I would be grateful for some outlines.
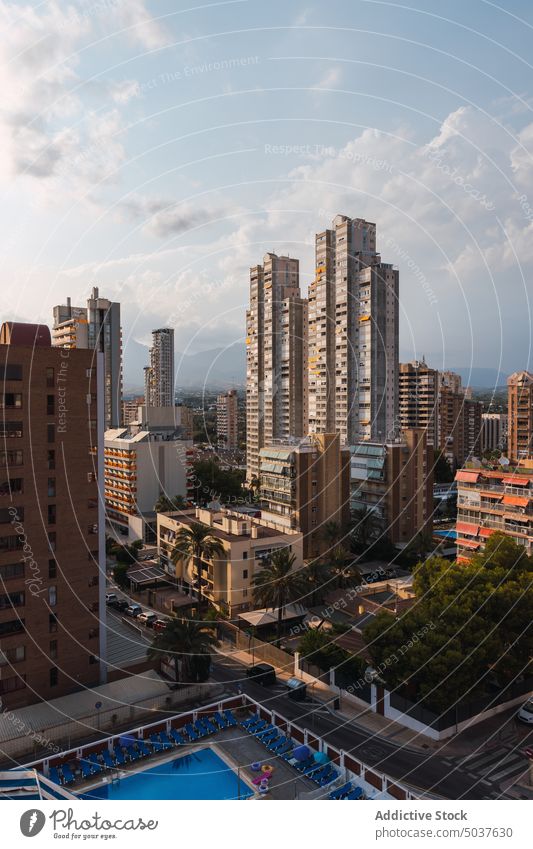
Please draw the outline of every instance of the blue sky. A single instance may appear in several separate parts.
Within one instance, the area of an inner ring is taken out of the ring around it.
[[[425,355],[435,366],[491,366],[507,372],[531,366],[530,292],[533,267],[533,68],[530,64],[533,10],[527,2],[506,2],[505,8],[482,0],[442,3],[331,0],[327,3],[242,0],[224,3],[90,0],[68,3],[0,3],[0,70],[4,100],[0,114],[2,317],[50,321],[51,307],[69,295],[82,304],[93,284],[122,303],[126,356],[130,340],[147,343],[152,327],[173,324],[178,350],[192,352],[243,342],[249,268],[269,249],[300,257],[304,291],[313,275],[313,236],[338,212],[377,221],[381,256],[400,268],[401,357]]]

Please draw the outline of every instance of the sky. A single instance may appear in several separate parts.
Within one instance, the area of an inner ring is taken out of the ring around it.
[[[531,368],[531,283],[533,267],[533,70],[530,45],[533,34],[533,6],[524,0],[506,0],[504,7],[486,0],[439,3],[434,0],[329,0],[325,2],[237,0],[206,3],[187,0],[89,0],[5,3],[0,1],[0,181],[2,190],[0,256],[2,276],[0,318],[50,322],[52,306],[68,297],[81,306],[95,284],[102,295],[121,302],[126,359],[131,342],[149,344],[151,328],[174,326],[178,351],[192,353],[244,343],[249,270],[268,250],[299,257],[304,294],[314,273],[314,237],[338,213],[377,222],[380,255],[400,269],[401,358],[426,358],[434,367],[492,367],[506,372]]]

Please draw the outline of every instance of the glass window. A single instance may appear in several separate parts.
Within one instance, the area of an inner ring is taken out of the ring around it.
[[[51,443],[55,442],[55,425],[53,424],[48,424],[47,427],[47,443]]]
[[[58,668],[54,666],[50,670],[49,676],[50,680],[50,686],[53,687],[57,686],[58,682]]]
[[[55,559],[49,559],[48,564],[48,575],[49,579],[53,579],[57,577],[57,563]]]
[[[49,617],[49,633],[53,633],[58,631],[58,619],[56,614],[50,612]]]
[[[53,367],[47,367],[46,370],[46,385],[49,389],[50,388],[54,386],[54,382],[55,376]]]
[[[1,363],[0,366],[0,381],[13,380],[22,380],[22,365]]]
[[[19,422],[0,420],[0,438],[22,438],[23,434],[23,423]]]
[[[48,505],[48,524],[55,524],[56,522],[56,506],[55,504],[53,505]]]
[[[48,597],[49,605],[54,607],[57,603],[57,587],[55,586],[50,586],[48,589]]]
[[[58,641],[56,640],[51,640],[49,644],[49,658],[52,659],[57,659],[58,655]]]
[[[4,451],[0,451],[0,466],[19,466],[23,465],[23,450],[6,450]]]
[[[13,393],[7,392],[0,395],[0,409],[22,409],[22,393]]]
[[[48,395],[47,396],[46,407],[46,411],[47,415],[54,415],[55,413],[55,396],[50,394]]]
[[[55,478],[48,478],[47,487],[48,497],[55,497],[56,495],[56,483]]]
[[[54,470],[55,468],[55,450],[48,450],[47,455],[47,462],[48,470]]]
[[[0,566],[0,583],[11,579],[24,577],[24,563],[19,562],[12,564],[8,564]]]

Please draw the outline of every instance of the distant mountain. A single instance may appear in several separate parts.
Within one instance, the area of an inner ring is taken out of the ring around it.
[[[463,385],[475,388],[492,389],[498,387],[506,387],[507,374],[501,372],[494,368],[458,367],[451,367],[449,370],[456,372],[461,376]]]
[[[236,343],[226,348],[217,348],[192,354],[185,354],[175,351],[176,388],[198,388],[223,389],[243,386],[245,382],[246,366],[246,353],[245,344]],[[142,393],[144,389],[143,369],[149,362],[148,347],[130,339],[124,349],[124,388],[127,393]]]

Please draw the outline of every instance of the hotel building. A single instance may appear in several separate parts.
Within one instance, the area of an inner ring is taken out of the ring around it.
[[[103,357],[90,350],[52,348],[49,327],[5,322],[0,330],[0,431],[0,693],[3,709],[13,709],[41,701],[46,701],[105,682],[105,547],[103,501],[98,482],[103,480],[104,384]]]
[[[217,442],[220,448],[233,449],[238,448],[238,399],[236,389],[231,389],[228,392],[218,395],[216,405],[216,422]]]

